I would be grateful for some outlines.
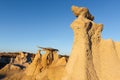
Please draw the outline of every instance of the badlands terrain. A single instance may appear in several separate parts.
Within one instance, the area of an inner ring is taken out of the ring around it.
[[[74,40],[70,56],[62,55],[58,54],[58,49],[40,47],[41,49],[35,54],[25,52],[9,53],[0,53],[0,80],[120,80],[120,43],[118,42],[114,42],[114,41],[110,39],[106,40],[102,39],[101,33],[103,29],[103,24],[98,24],[94,22],[93,23],[94,18],[87,8],[82,7],[72,6],[72,11],[76,18],[71,24],[71,27],[74,33]],[[41,51],[45,51],[45,53],[41,55]]]

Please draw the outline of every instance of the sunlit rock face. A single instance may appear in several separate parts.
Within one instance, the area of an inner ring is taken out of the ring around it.
[[[25,69],[23,78],[21,80],[27,79],[36,80],[61,80],[62,75],[66,64],[67,63],[66,59],[67,61],[66,57],[62,56],[61,58],[59,54],[58,54],[56,49],[48,48],[42,48],[43,51],[45,51],[45,54],[41,54],[41,50],[38,50],[37,54],[36,54],[34,59],[30,65]]]
[[[62,75],[64,71],[64,69],[68,59],[68,56],[60,55],[56,52],[58,51],[57,49],[49,48],[42,48],[43,51],[45,51],[45,54],[41,54],[41,50],[37,50],[39,51],[35,54],[34,54],[35,56],[31,63],[29,63],[29,59],[27,58],[28,54],[21,53],[15,56],[15,59],[13,60],[4,67],[1,69],[0,70],[0,80],[2,79],[3,80],[61,80]],[[27,63],[30,65],[26,65],[28,66],[22,67]],[[29,57],[29,58],[33,58],[31,57],[33,56]]]
[[[71,53],[69,60],[65,69],[65,73],[62,79],[63,80],[119,80],[120,78],[120,43],[111,41],[113,40],[103,40],[101,37],[101,32],[103,28],[103,25],[101,24],[97,24],[94,22],[93,21],[94,17],[92,16],[87,8],[81,7],[72,6],[72,10],[74,14],[77,18],[72,22],[71,27],[74,32],[74,41]]]

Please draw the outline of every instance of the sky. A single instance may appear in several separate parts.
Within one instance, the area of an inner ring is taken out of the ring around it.
[[[34,52],[34,53],[38,50],[37,46],[46,47],[50,47],[59,49],[59,53],[61,54],[65,54],[69,55],[70,54],[73,42],[73,32],[71,28],[70,29],[70,25],[72,22],[76,18],[73,14],[71,10],[71,6],[74,5],[78,6],[87,7],[95,18],[94,22],[104,24],[104,29],[102,33],[102,37],[105,39],[109,39],[110,38],[114,40],[115,41],[120,41],[120,4],[120,0],[0,0],[0,52],[6,51],[7,52],[14,52],[21,51]]]

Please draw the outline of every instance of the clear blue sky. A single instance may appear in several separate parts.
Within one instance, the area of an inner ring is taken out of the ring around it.
[[[111,38],[116,41],[120,41],[120,0],[0,0],[0,51],[22,51],[35,52],[38,48],[36,47],[37,45],[45,47],[49,47],[58,48],[62,54],[67,54],[71,51],[73,40],[73,32],[70,27],[71,22],[75,19],[75,18],[71,11],[71,6],[74,5],[81,6],[89,8],[90,12],[95,16],[95,22],[104,24],[103,37],[105,39]]]

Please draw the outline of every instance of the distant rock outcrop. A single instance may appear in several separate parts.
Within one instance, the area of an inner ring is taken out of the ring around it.
[[[31,57],[32,59],[32,55],[26,52],[20,52],[19,55],[18,54],[12,63],[14,64],[18,64],[22,66],[27,67],[32,61]]]
[[[1,52],[0,55],[0,69],[4,67],[5,65],[13,62],[17,55],[19,55],[19,53],[17,52],[12,53],[8,52],[9,53]]]
[[[34,59],[31,64],[27,67],[25,71],[25,75],[23,79],[22,80],[26,79],[25,78],[27,79],[31,77],[31,80],[54,80],[52,79],[56,80],[61,80],[62,74],[62,73],[64,70],[64,68],[67,62],[67,57],[59,56],[57,52],[58,51],[57,49],[49,48],[42,48],[43,51],[45,51],[45,54],[41,55],[41,50],[38,50],[37,54],[36,54]],[[59,75],[59,79],[58,78]]]
[[[60,55],[56,52],[58,51],[57,49],[49,48],[42,48],[43,51],[45,51],[45,54],[42,55],[41,52],[41,50],[37,50],[39,51],[35,54],[30,54],[25,52],[18,53],[14,58],[15,59],[10,59],[8,63],[0,70],[0,79],[7,80],[34,80],[61,80],[62,74],[63,71],[69,57],[68,56]],[[7,76],[3,79],[1,75],[4,75]],[[12,54],[11,55],[7,54],[7,55],[11,56]],[[34,58],[32,61],[33,56]],[[34,56],[35,55],[35,58]],[[18,73],[19,72],[21,73]],[[59,79],[58,78],[59,76]]]
[[[6,65],[10,63],[11,64],[13,64],[17,66],[18,65],[25,67],[29,65],[32,61],[34,57],[35,54],[33,54],[26,52],[10,52],[4,53],[6,52],[1,52],[0,55],[0,69],[4,67]]]
[[[65,73],[62,79],[63,80],[120,80],[120,47],[120,43],[113,42],[112,40],[103,40],[101,37],[101,32],[103,28],[103,25],[101,24],[97,24],[93,22],[94,17],[92,16],[87,8],[81,7],[72,6],[72,10],[75,15],[76,17],[77,15],[77,19],[71,24],[71,28],[73,29],[74,33],[74,41],[72,51],[69,60],[65,69]]]

